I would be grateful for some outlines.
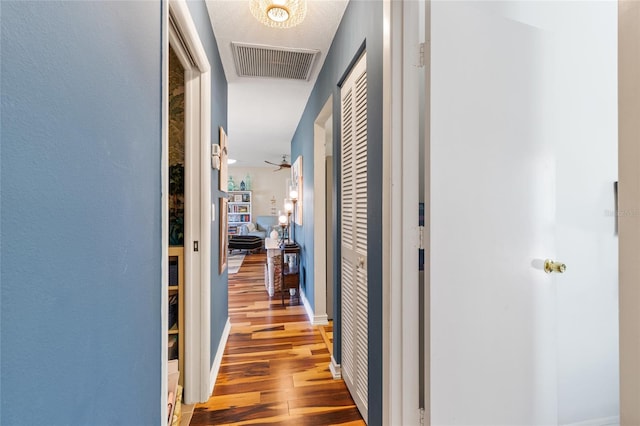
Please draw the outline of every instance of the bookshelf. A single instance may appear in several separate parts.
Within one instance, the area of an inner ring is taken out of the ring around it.
[[[229,236],[238,234],[239,228],[242,225],[252,222],[252,191],[229,191],[228,196],[229,200],[228,205],[228,232]]]
[[[178,370],[181,374],[179,380],[180,385],[183,385],[184,370],[184,338],[185,334],[184,321],[184,247],[180,246],[169,246],[169,286],[168,291],[169,295],[168,300],[169,300],[168,315],[169,319],[168,324],[168,360],[178,360]]]

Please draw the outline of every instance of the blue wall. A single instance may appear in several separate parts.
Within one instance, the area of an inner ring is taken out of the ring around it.
[[[161,276],[161,2],[2,1],[1,32],[2,55],[1,74],[1,220],[1,355],[2,417],[2,425],[160,424]]]
[[[304,269],[305,293],[313,307],[314,286],[312,268],[314,255],[313,248],[313,217],[312,213],[313,191],[313,129],[314,121],[329,97],[333,93],[334,164],[335,184],[340,184],[340,95],[338,85],[358,57],[362,47],[366,45],[367,57],[368,107],[368,222],[369,335],[369,425],[382,424],[382,195],[382,118],[383,9],[381,1],[352,0],[348,6],[292,142],[292,160],[303,155],[304,209],[303,225],[296,230],[297,239],[303,248],[302,265]],[[334,240],[338,246],[334,248],[336,271],[334,278],[334,357],[340,362],[341,345],[340,332],[340,273],[339,220],[335,220]],[[340,193],[334,187],[334,204],[336,212],[340,211]]]
[[[0,322],[3,326],[0,338],[0,424],[156,424],[160,423],[161,271],[161,4],[156,2],[2,2],[1,118],[0,206],[4,206],[0,220]],[[218,126],[227,124],[227,84],[204,2],[188,2],[211,66],[212,86],[212,141],[218,141]],[[228,316],[226,272],[218,275],[218,221],[212,226],[212,361]],[[212,173],[212,199],[218,207],[218,174]]]
[[[189,1],[188,6],[209,61],[211,68],[212,104],[211,119],[211,135],[212,143],[219,143],[219,127],[222,126],[227,132],[227,82],[222,65],[216,41],[211,26],[206,6],[204,1]],[[226,268],[222,275],[219,274],[219,221],[212,222],[211,237],[211,323],[211,365],[213,363],[228,316],[228,278]],[[218,190],[219,185],[218,172],[214,171],[212,175],[212,200],[216,205],[216,212],[220,212],[218,199],[226,194]]]

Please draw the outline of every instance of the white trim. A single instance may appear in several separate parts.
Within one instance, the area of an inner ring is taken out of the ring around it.
[[[210,122],[211,100],[210,65],[185,0],[170,0],[169,7],[176,28],[170,28],[170,42],[185,69],[185,239],[185,328],[184,373],[184,403],[202,402],[207,401],[209,384],[207,380],[210,364],[210,310],[211,230],[210,219],[211,191],[210,144],[211,126]],[[199,251],[194,252],[194,241],[198,241]],[[174,31],[179,32],[179,36]]]
[[[210,72],[201,74],[201,91],[209,96],[201,96],[201,130],[200,146],[201,150],[200,159],[200,227],[201,235],[199,247],[201,259],[200,318],[201,343],[200,352],[200,371],[207,371],[210,365],[211,317],[211,222],[212,215],[211,210],[211,141],[211,83]],[[210,383],[204,382],[201,383],[200,395],[210,396],[209,390]]]
[[[430,145],[431,125],[431,6],[431,0],[424,0],[424,48],[423,52],[424,76],[424,109],[423,113],[424,139],[424,151],[423,168],[424,190],[423,199],[425,203],[423,241],[424,254],[423,289],[423,319],[424,339],[422,351],[424,372],[423,379],[423,425],[431,425],[431,387],[430,383],[431,371],[431,361],[430,357],[431,351],[430,316],[431,298],[430,273],[431,267],[430,252],[431,218],[429,209],[431,197],[431,167]]]
[[[419,2],[392,2],[385,12],[385,35],[383,55],[383,124],[384,128],[383,155],[383,230],[390,230],[383,233],[383,258],[388,259],[383,267],[385,333],[383,346],[387,348],[383,387],[389,391],[384,394],[383,416],[387,424],[416,424],[420,423],[419,394],[420,378],[418,374],[420,363],[418,253],[419,158],[420,112],[420,100],[418,91],[420,74],[424,72],[419,62]]]
[[[387,367],[388,371],[388,411],[386,415],[390,424],[403,424],[402,411],[403,399],[402,376],[402,338],[403,334],[402,295],[402,239],[397,237],[402,235],[402,212],[401,208],[402,196],[402,177],[401,173],[402,161],[402,28],[402,2],[392,2],[389,13],[390,29],[389,27],[390,46],[387,54],[391,63],[385,71],[386,77],[386,83],[390,90],[395,96],[385,92],[388,96],[383,102],[389,109],[389,127],[388,131],[389,142],[382,145],[389,146],[395,143],[400,144],[393,150],[389,150],[383,154],[388,164],[387,178],[383,177],[383,182],[387,182],[390,194],[385,209],[389,217],[388,222],[390,233],[383,242],[383,246],[390,248],[389,256],[390,260],[389,270],[390,280],[387,300],[389,304],[389,355]]]
[[[392,282],[391,259],[392,254],[391,247],[391,196],[393,192],[393,186],[391,180],[391,107],[392,95],[391,72],[392,61],[391,54],[391,6],[396,3],[389,0],[383,0],[383,97],[382,170],[382,278],[383,308],[382,312],[383,318],[382,343],[383,373],[382,424],[398,424],[393,416],[396,411],[397,400],[394,396],[392,368],[392,360],[398,357],[392,353],[395,349],[391,338],[397,334],[392,327],[399,324],[393,319],[390,299]]]
[[[221,337],[213,364],[212,364],[209,376],[209,383],[208,394],[212,395],[215,385],[216,381],[222,361],[224,352],[228,338],[230,334],[231,326],[230,320],[228,317]]]
[[[314,306],[318,317],[324,317],[327,322],[327,278],[326,273],[327,265],[326,252],[327,254],[326,227],[326,150],[325,146],[326,140],[326,122],[332,117],[333,107],[333,95],[330,95],[317,117],[314,123],[314,177],[313,181],[314,193],[313,213],[314,221],[314,237],[313,241],[314,253],[313,265],[314,287]]]
[[[419,62],[419,3],[416,1],[402,2],[403,12],[401,20],[402,42],[402,116],[402,149],[397,152],[402,156],[400,169],[402,193],[400,203],[391,208],[401,215],[402,230],[400,234],[402,259],[395,267],[401,267],[402,279],[400,288],[392,289],[392,294],[401,295],[402,312],[402,362],[401,366],[402,382],[402,424],[419,424],[419,394],[420,378],[418,373],[420,364],[420,328],[419,324],[420,312],[420,302],[418,252],[419,245],[418,212],[419,200],[420,160],[416,153],[420,152],[420,99],[417,87],[420,87],[420,75],[425,69],[415,64]],[[391,146],[396,146],[397,141],[393,141]],[[392,219],[400,217],[392,214]]]
[[[169,5],[171,13],[175,19],[178,29],[183,37],[182,41],[195,62],[197,67],[200,72],[205,73],[210,71],[210,65],[204,48],[200,40],[194,23],[185,0],[170,0]]]
[[[311,307],[310,303],[306,297],[304,290],[300,287],[300,297],[308,317],[309,321],[312,325],[328,325],[328,318],[326,313],[322,314],[314,314],[313,308]]]
[[[612,416],[612,417],[593,419],[575,423],[567,424],[563,426],[620,426],[620,420],[619,416]]]
[[[168,76],[168,63],[169,55],[168,46],[169,40],[168,21],[169,11],[167,2],[162,2],[162,31],[161,35],[162,51],[162,81],[161,120],[162,124],[161,133],[161,288],[161,359],[160,414],[161,424],[167,424],[162,420],[168,418],[167,406],[168,388],[168,335],[166,331],[168,327],[168,203],[167,197],[168,193]]]
[[[341,365],[336,362],[333,356],[331,356],[331,361],[329,367],[332,374],[333,379],[342,379],[341,370]]]

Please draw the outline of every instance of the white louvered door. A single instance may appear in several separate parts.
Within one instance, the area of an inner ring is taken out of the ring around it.
[[[341,89],[341,174],[341,223],[342,321],[342,375],[363,417],[367,422],[368,406],[368,291],[367,268],[367,91],[366,52],[354,67]]]

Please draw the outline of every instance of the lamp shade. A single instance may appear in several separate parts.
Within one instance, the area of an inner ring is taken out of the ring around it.
[[[284,203],[284,208],[287,213],[291,213],[293,209],[293,205],[291,201],[287,199]]]
[[[258,21],[267,26],[275,28],[291,28],[301,23],[305,19],[307,8],[306,0],[250,0],[250,10],[253,15]]]
[[[290,192],[290,199],[295,201],[296,200],[298,199],[298,191],[295,189],[291,189]]]

